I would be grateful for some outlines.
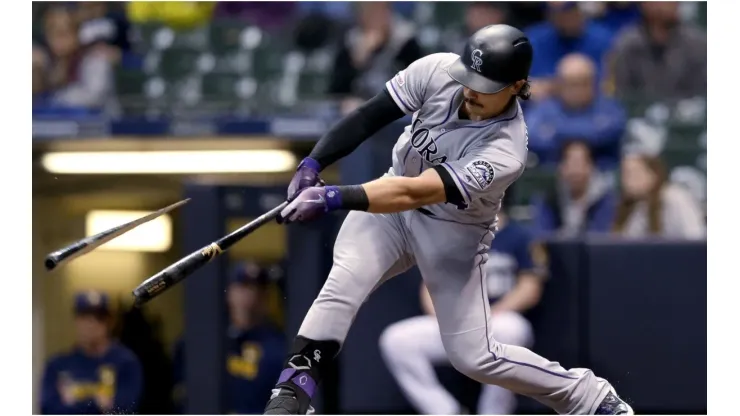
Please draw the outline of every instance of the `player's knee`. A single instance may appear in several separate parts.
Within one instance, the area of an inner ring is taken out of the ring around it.
[[[479,331],[474,331],[451,335],[443,336],[445,349],[449,360],[455,369],[470,378],[480,382],[488,382],[490,385],[490,380],[486,381],[486,366],[491,364],[492,359],[495,358],[500,351],[502,345],[494,340],[485,341],[486,332],[484,328]]]
[[[413,345],[413,340],[408,337],[404,327],[403,322],[398,322],[387,327],[382,333],[379,339],[379,344],[381,352],[386,359],[394,359],[405,354]]]

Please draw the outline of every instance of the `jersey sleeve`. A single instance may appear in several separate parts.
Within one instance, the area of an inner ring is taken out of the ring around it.
[[[459,160],[443,163],[435,167],[444,184],[447,202],[464,208],[477,199],[497,198],[521,175],[524,169],[524,164],[501,149],[494,142],[478,148]]]
[[[425,100],[426,91],[430,80],[440,60],[440,54],[432,54],[417,60],[412,63],[406,68],[400,71],[390,80],[386,82],[386,88],[393,100],[405,114],[411,114],[420,109]]]

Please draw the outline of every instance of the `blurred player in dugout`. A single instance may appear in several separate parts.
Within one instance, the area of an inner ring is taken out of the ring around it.
[[[138,359],[131,351],[111,338],[112,318],[108,296],[95,290],[77,294],[74,302],[76,345],[73,350],[50,359],[45,369],[43,380],[41,398],[41,414],[130,414],[136,412],[143,386],[142,368]]]
[[[498,215],[497,228],[486,265],[486,284],[492,319],[493,338],[503,343],[530,348],[534,342],[532,327],[523,314],[538,304],[540,300],[546,275],[546,257],[543,246],[535,242],[525,226],[510,220],[503,210]],[[470,410],[463,407],[452,394],[445,389],[436,376],[434,366],[448,363],[431,299],[426,287],[422,283],[420,300],[424,315],[406,319],[389,326],[380,337],[380,350],[389,370],[398,383],[407,399],[420,414],[469,414]],[[513,414],[517,405],[515,394],[503,388],[493,385],[484,385],[478,400],[477,414]]]
[[[285,357],[287,353],[287,345],[283,332],[271,322],[268,316],[269,285],[271,278],[269,271],[250,262],[237,264],[230,273],[227,295],[230,323],[228,330],[226,368],[228,374],[226,398],[227,404],[226,412],[230,414],[262,414],[266,398],[270,397],[271,391],[282,370]],[[174,355],[175,381],[175,401],[178,412],[183,413],[187,410],[185,400],[185,356],[184,343],[181,339],[176,346]]]

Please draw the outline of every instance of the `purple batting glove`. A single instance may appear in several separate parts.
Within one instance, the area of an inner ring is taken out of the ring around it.
[[[296,221],[301,222],[311,221],[318,218],[324,214],[341,208],[341,197],[339,191],[336,186],[329,186],[327,187],[314,187],[304,188],[281,212],[277,218],[277,222],[283,224],[288,224]]]
[[[306,188],[314,186],[322,182],[319,176],[320,165],[317,161],[311,158],[305,158],[299,165],[289,185],[287,195],[289,201],[295,198],[300,191]]]

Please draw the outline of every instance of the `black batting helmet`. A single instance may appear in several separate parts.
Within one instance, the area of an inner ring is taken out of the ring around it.
[[[450,76],[458,82],[474,91],[486,94],[496,93],[517,81],[527,79],[533,58],[533,49],[526,35],[521,31],[511,26],[503,24],[485,26],[470,37],[461,56],[449,69]]]

